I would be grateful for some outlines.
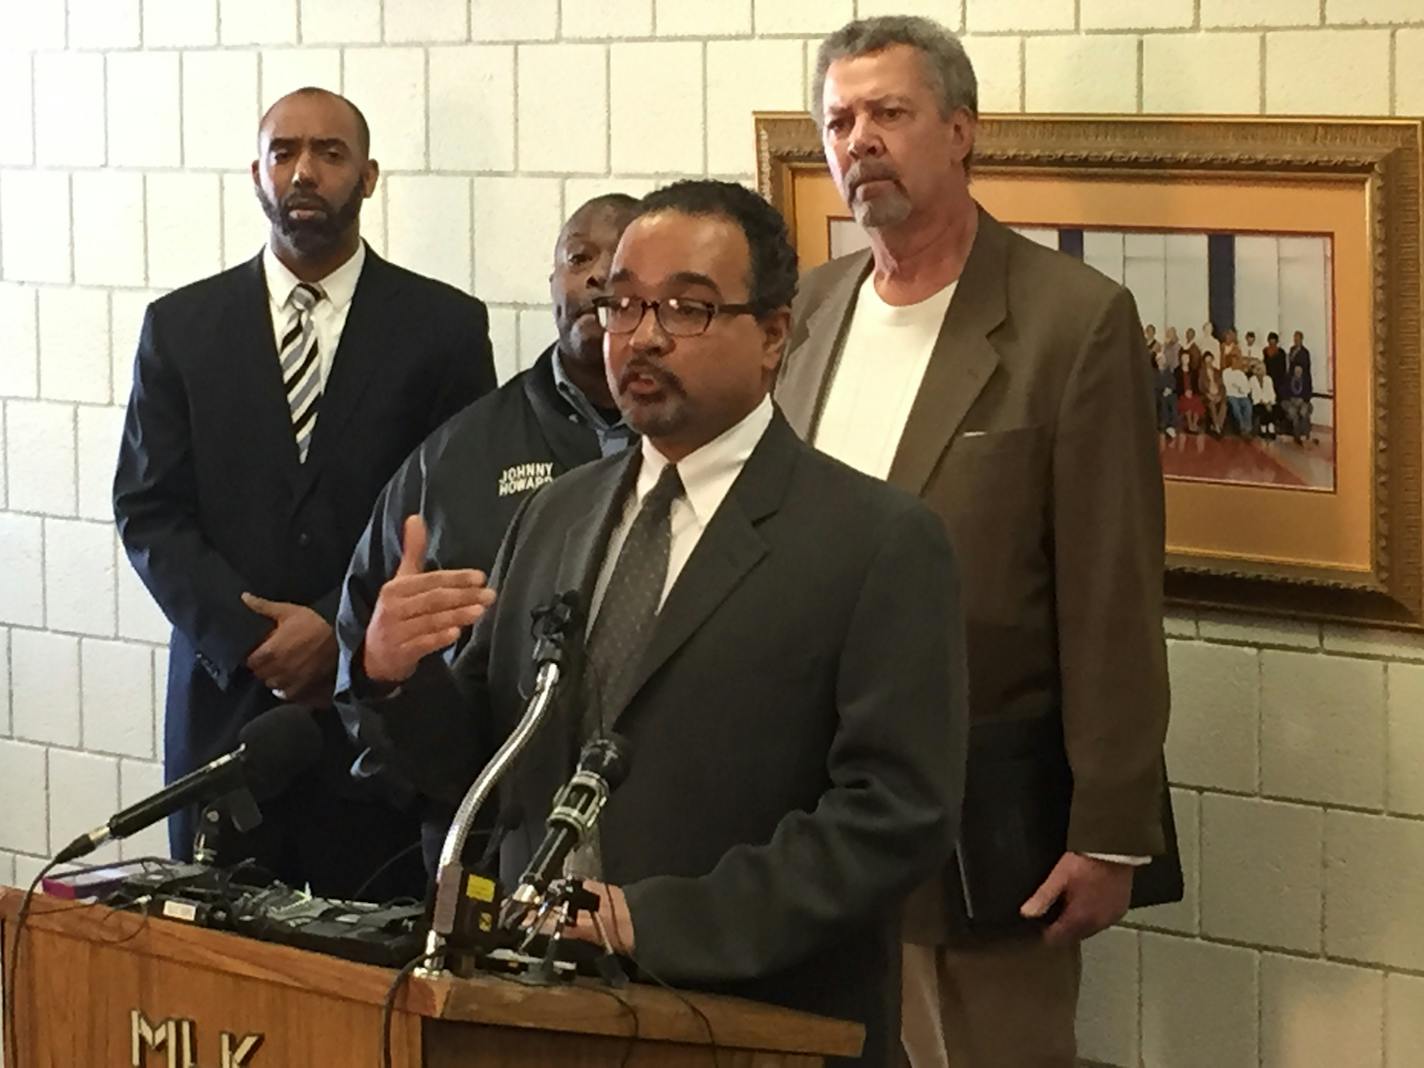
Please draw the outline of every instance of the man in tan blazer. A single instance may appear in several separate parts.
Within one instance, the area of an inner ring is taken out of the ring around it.
[[[1162,618],[1163,494],[1142,328],[1130,293],[1082,263],[1017,236],[976,205],[968,185],[978,105],[973,70],[957,39],[933,21],[898,17],[852,22],[822,44],[813,99],[831,173],[869,238],[872,249],[827,263],[804,278],[776,396],[792,425],[819,448],[921,496],[943,518],[963,566],[973,728],[960,851],[949,869],[910,900],[905,917],[903,1039],[912,1066],[1073,1066],[1081,940],[1121,919],[1133,897],[1134,871],[1168,849],[1162,749],[1169,710]],[[1052,842],[1043,866],[1016,892],[1011,871],[1045,834]]]

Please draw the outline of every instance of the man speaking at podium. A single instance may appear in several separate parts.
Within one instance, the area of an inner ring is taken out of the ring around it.
[[[602,315],[608,384],[642,447],[571,471],[536,493],[512,522],[489,583],[476,571],[424,571],[424,526],[408,520],[400,568],[380,593],[359,659],[362,740],[430,796],[456,801],[522,713],[530,675],[530,611],[574,590],[591,621],[550,714],[501,785],[501,808],[512,827],[500,848],[503,879],[511,887],[539,842],[551,801],[586,739],[614,729],[631,742],[630,772],[603,812],[592,847],[581,849],[579,874],[599,878],[600,915],[617,948],[661,980],[861,1021],[868,1030],[861,1064],[894,1064],[898,1037],[898,907],[906,892],[948,858],[957,828],[966,726],[957,576],[942,525],[916,499],[816,452],[799,441],[768,396],[787,334],[797,266],[782,220],[762,198],[733,182],[679,182],[646,197],[620,242]],[[451,667],[432,654],[483,613],[471,643]]]

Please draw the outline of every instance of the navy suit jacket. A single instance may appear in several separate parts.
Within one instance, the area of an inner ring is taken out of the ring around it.
[[[114,487],[115,512],[125,549],[138,573],[172,624],[167,700],[165,769],[170,780],[234,747],[240,726],[277,701],[243,664],[273,625],[241,604],[241,592],[310,606],[329,621],[335,620],[342,577],[378,493],[406,455],[446,419],[495,385],[484,304],[458,290],[388,263],[368,251],[325,388],[306,463],[299,462],[275,344],[261,257],[161,297],[149,307],[142,327]]]

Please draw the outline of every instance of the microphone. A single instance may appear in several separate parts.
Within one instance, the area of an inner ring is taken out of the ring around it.
[[[546,820],[546,835],[531,859],[511,899],[521,905],[530,906],[543,894],[552,879],[557,878],[569,853],[584,840],[594,826],[609,796],[627,777],[629,761],[627,741],[618,735],[608,734],[592,740],[583,747],[575,774],[555,796],[552,809]]]
[[[322,749],[322,734],[309,707],[298,705],[280,705],[261,714],[240,729],[238,748],[179,778],[161,790],[112,816],[106,823],[76,838],[56,855],[54,863],[64,863],[82,857],[108,841],[132,835],[193,802],[208,801],[245,785],[260,796],[269,797],[281,792],[295,776],[318,759]]]

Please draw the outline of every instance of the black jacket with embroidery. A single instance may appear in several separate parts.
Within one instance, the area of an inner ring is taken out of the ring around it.
[[[343,586],[336,627],[340,651],[336,692],[339,707],[350,690],[352,657],[360,650],[381,586],[399,565],[401,532],[406,516],[419,512],[428,528],[427,568],[477,568],[489,572],[509,521],[531,491],[575,467],[600,458],[599,439],[558,392],[554,378],[552,345],[530,368],[447,420],[404,461],[377,498],[370,520],[355,549]],[[449,655],[456,653],[468,636],[468,631]]]

